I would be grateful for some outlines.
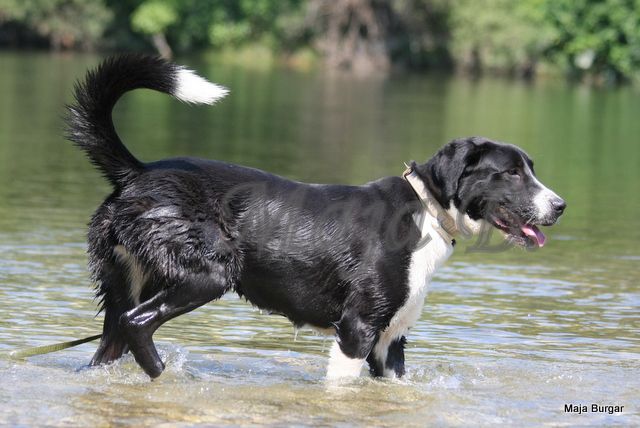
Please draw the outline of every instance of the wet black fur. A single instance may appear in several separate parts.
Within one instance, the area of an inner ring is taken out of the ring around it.
[[[129,55],[107,60],[75,88],[76,103],[70,107],[68,134],[112,184],[114,189],[92,217],[88,237],[89,264],[105,314],[103,337],[91,364],[113,362],[130,348],[141,367],[152,377],[158,376],[164,368],[152,340],[153,332],[165,322],[234,290],[256,306],[288,317],[294,324],[336,329],[342,351],[350,357],[369,358],[372,373],[379,376],[383,370],[370,354],[378,338],[407,297],[409,261],[421,235],[412,217],[421,207],[411,187],[401,177],[386,177],[361,186],[331,185],[312,185],[296,182],[262,171],[218,161],[181,158],[142,163],[128,151],[117,136],[111,118],[112,108],[121,95],[132,89],[147,88],[171,94],[175,90],[177,66],[153,57]],[[415,167],[443,206],[467,204],[475,217],[485,217],[483,202],[473,190],[471,201],[465,201],[464,189],[475,186],[464,179],[472,173],[477,180],[486,178],[480,172],[483,159],[497,150],[522,155],[516,148],[476,138],[453,141],[427,163]],[[147,275],[139,306],[130,298],[128,265],[113,252],[120,245],[138,261]],[[391,344],[385,365],[401,376],[404,372],[404,337]]]

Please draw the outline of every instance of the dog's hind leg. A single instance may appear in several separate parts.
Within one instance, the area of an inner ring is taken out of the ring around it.
[[[104,316],[103,331],[100,343],[90,363],[92,366],[109,363],[121,357],[127,350],[127,344],[125,339],[119,331],[119,320],[122,315],[134,306],[131,302],[128,293],[128,277],[125,271],[117,264],[110,263],[104,267],[104,271],[101,281],[104,292],[103,301]]]
[[[120,317],[120,330],[126,338],[130,349],[138,363],[151,378],[157,378],[164,369],[164,364],[161,360],[152,339],[154,332],[164,323],[222,296],[231,286],[225,274],[225,267],[221,264],[216,264],[217,272],[197,273],[187,273],[179,283],[163,289],[153,297],[127,312]]]

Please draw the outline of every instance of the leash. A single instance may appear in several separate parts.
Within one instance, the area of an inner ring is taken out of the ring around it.
[[[407,182],[408,182],[426,210],[435,221],[432,225],[436,231],[445,241],[450,242],[454,245],[455,241],[453,237],[458,233],[455,221],[442,207],[439,203],[426,187],[423,181],[415,171],[413,167],[414,163],[410,165],[405,164],[406,168],[402,175]]]
[[[80,339],[60,343],[29,348],[8,352],[8,357],[14,359],[22,359],[33,356],[46,354],[59,351],[86,343],[100,338],[103,335],[99,334]]]

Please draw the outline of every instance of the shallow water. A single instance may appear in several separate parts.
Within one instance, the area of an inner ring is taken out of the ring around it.
[[[568,208],[559,225],[547,230],[548,245],[537,251],[508,250],[463,241],[433,282],[422,317],[409,336],[406,377],[400,381],[359,380],[345,385],[326,385],[323,378],[330,340],[306,330],[297,331],[282,317],[264,314],[232,295],[166,324],[155,336],[168,370],[151,383],[129,356],[110,366],[86,369],[96,343],[23,361],[0,358],[0,425],[235,425],[268,424],[364,426],[483,425],[640,425],[640,248],[640,147],[639,94],[628,88],[601,91],[554,82],[523,83],[498,80],[468,81],[435,76],[362,79],[223,65],[211,57],[182,59],[206,76],[231,88],[232,96],[213,108],[186,107],[163,95],[142,91],[127,95],[115,109],[116,125],[123,139],[135,154],[147,161],[178,154],[214,158],[253,166],[303,181],[357,183],[402,172],[402,161],[426,159],[452,137],[479,134],[521,145],[535,160],[538,177],[567,200]],[[69,101],[72,82],[99,59],[95,57],[0,53],[0,353],[99,333],[101,322],[86,271],[85,228],[91,214],[110,189],[78,151],[61,137],[62,104]],[[568,403],[624,406],[623,412],[574,414],[563,411]]]

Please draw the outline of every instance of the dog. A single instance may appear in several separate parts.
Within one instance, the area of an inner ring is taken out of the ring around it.
[[[256,169],[213,160],[179,157],[144,164],[131,154],[115,132],[111,111],[122,94],[142,87],[162,92],[190,104],[212,104],[226,95],[227,89],[209,82],[184,67],[150,56],[130,54],[107,59],[75,86],[75,104],[68,106],[67,135],[112,184],[113,190],[91,218],[88,234],[89,267],[104,314],[103,336],[90,365],[108,364],[130,351],[148,376],[156,379],[165,368],[152,339],[154,332],[165,322],[233,291],[255,306],[286,317],[297,326],[310,326],[336,335],[330,351],[327,379],[358,377],[366,361],[373,376],[400,377],[405,373],[404,354],[405,336],[420,316],[430,278],[453,252],[456,237],[477,235],[487,230],[499,230],[509,242],[526,247],[542,247],[546,239],[538,227],[553,225],[565,210],[565,201],[536,179],[532,159],[518,147],[480,137],[457,139],[448,143],[424,164],[412,162],[401,176],[385,177],[360,186],[312,184],[297,182]]]

